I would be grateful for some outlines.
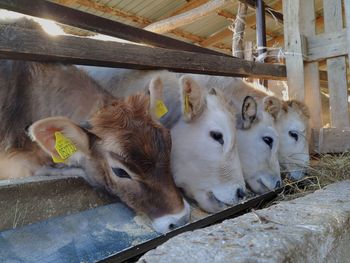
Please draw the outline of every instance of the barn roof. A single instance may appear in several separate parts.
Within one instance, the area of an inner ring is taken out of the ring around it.
[[[165,19],[194,9],[211,1],[209,0],[50,0],[53,2],[106,18],[117,21],[140,28],[143,28],[151,24]],[[232,32],[230,27],[235,19],[237,12],[239,0],[217,0],[225,3],[220,7],[208,15],[188,24],[178,27],[172,31],[163,33],[164,35],[212,49],[225,53],[231,54],[232,36]],[[283,25],[271,12],[267,10],[266,21],[267,43],[267,47],[283,47]],[[247,16],[247,26],[245,32],[245,41],[251,41],[255,42],[256,31],[255,20],[255,9],[249,6]],[[319,30],[322,30],[323,25],[322,10],[322,0],[315,0],[318,21],[317,22]],[[282,0],[265,0],[265,5],[278,12],[282,13]],[[80,34],[84,34],[87,32],[82,30],[69,28],[70,33]],[[246,2],[256,2],[253,0]]]

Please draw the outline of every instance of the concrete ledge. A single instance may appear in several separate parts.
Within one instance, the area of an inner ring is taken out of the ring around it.
[[[157,248],[145,254],[138,262],[238,262],[349,262],[350,258],[350,181],[344,181],[330,185],[323,189],[304,197],[272,206],[268,208],[244,215],[207,228],[185,233],[175,237]]]

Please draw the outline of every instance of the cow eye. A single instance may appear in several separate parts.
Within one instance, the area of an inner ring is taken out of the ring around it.
[[[112,170],[116,176],[120,177],[121,178],[126,178],[131,179],[131,177],[129,175],[124,169],[120,168],[112,168]]]
[[[264,142],[268,145],[271,150],[273,146],[273,138],[272,138],[268,136],[265,136],[262,138]]]
[[[214,131],[210,131],[210,135],[214,140],[218,142],[222,145],[224,144],[223,135],[221,132]]]
[[[294,141],[298,141],[299,137],[297,133],[293,131],[289,131],[289,136],[290,136],[294,139],[296,140]]]

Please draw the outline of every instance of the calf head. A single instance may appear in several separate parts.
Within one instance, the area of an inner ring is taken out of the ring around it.
[[[118,196],[129,206],[138,212],[144,213],[150,217],[157,232],[165,232],[185,223],[189,220],[189,206],[183,199],[175,185],[171,172],[170,162],[171,142],[170,132],[153,119],[152,110],[154,104],[150,98],[144,94],[139,94],[120,100],[116,100],[101,109],[92,116],[89,121],[89,127],[85,128],[80,127],[65,117],[53,117],[38,121],[30,127],[29,132],[33,140],[37,142],[43,150],[54,157],[58,157],[55,145],[55,134],[59,132],[76,146],[76,151],[65,163],[79,165],[85,170],[87,180],[90,184],[107,189],[110,193]]]
[[[279,140],[277,132],[275,128],[275,119],[280,109],[280,104],[278,100],[269,96],[264,97],[260,106],[252,96],[246,96],[243,102],[241,115],[237,116],[237,127],[238,149],[243,171],[244,178],[247,184],[253,192],[260,194],[281,186],[280,168],[278,161],[277,152]]]
[[[181,103],[182,111],[181,109],[182,118],[172,127],[171,131],[173,144],[172,155],[172,169],[176,184],[184,190],[186,194],[197,202],[201,208],[209,212],[216,212],[236,203],[245,195],[245,186],[238,154],[236,142],[235,115],[220,91],[213,89],[208,91],[200,86],[189,76],[186,75],[180,78],[179,83]]]
[[[292,180],[299,180],[305,175],[305,171],[309,164],[308,128],[309,112],[306,106],[300,102],[295,100],[292,100],[284,102],[280,115],[279,115],[276,123],[280,138],[280,143],[278,153],[279,161],[283,172]]]

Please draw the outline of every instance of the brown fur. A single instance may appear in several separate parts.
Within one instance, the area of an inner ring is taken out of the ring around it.
[[[2,60],[0,64],[0,98],[1,102],[0,117],[2,124],[0,128],[0,169],[0,178],[33,175],[37,169],[44,165],[52,165],[52,161],[47,158],[25,134],[25,127],[39,120],[52,116],[65,116],[77,123],[89,122],[90,126],[86,136],[90,137],[90,150],[83,151],[86,157],[80,162],[86,173],[86,178],[92,185],[105,188],[113,194],[117,195],[131,207],[137,211],[146,213],[152,218],[162,215],[176,213],[183,209],[183,201],[174,183],[170,170],[170,159],[171,141],[169,131],[154,121],[149,113],[150,97],[144,93],[122,99],[117,99],[102,89],[84,73],[75,67],[56,64]],[[107,161],[107,156],[120,156],[120,162],[135,174],[133,180],[117,178],[113,173]],[[16,164],[22,168],[12,173],[8,173]]]
[[[282,107],[285,112],[288,112],[289,108],[288,110],[289,107],[296,111],[296,112],[306,120],[308,120],[310,117],[310,115],[308,107],[302,102],[295,100],[288,100],[283,103]]]

